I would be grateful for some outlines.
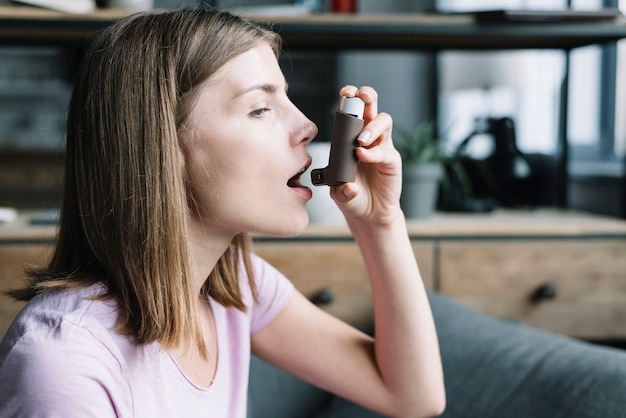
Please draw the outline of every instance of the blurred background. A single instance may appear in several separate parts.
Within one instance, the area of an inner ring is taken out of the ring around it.
[[[622,41],[614,44],[578,48],[568,53],[560,50],[474,51],[376,51],[302,52],[286,50],[280,61],[289,83],[291,97],[320,128],[319,142],[328,141],[334,111],[338,105],[337,89],[344,84],[371,85],[380,93],[380,109],[393,115],[395,125],[409,130],[426,121],[433,121],[448,153],[454,153],[462,142],[471,137],[465,150],[473,158],[485,158],[494,153],[494,133],[483,127],[486,120],[511,119],[516,148],[528,158],[540,156],[537,168],[545,175],[528,204],[574,208],[626,218],[626,121],[620,116],[626,114],[626,44]],[[4,45],[0,47],[0,205],[21,208],[54,208],[59,201],[65,113],[75,61],[73,52],[63,48]],[[457,12],[490,9],[518,9],[547,10],[571,8],[578,10],[595,10],[605,7],[626,7],[626,0],[451,0],[395,1],[355,0],[355,13],[398,13],[428,11]],[[285,12],[305,6],[312,14],[332,10],[331,2],[322,0],[215,0],[201,2],[212,7],[234,9],[279,6]],[[559,124],[563,103],[567,103],[568,176],[565,190],[555,190],[552,184],[554,156],[560,154]],[[195,0],[154,0],[154,8],[168,8],[199,5]]]

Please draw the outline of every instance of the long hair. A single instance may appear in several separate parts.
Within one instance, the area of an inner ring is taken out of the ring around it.
[[[232,58],[263,42],[270,44],[277,56],[281,47],[278,35],[226,12],[197,9],[144,12],[122,19],[101,32],[89,46],[78,70],[68,112],[65,184],[56,246],[49,265],[28,269],[29,284],[24,288],[10,293],[18,299],[28,300],[46,289],[83,287],[101,282],[107,290],[105,297],[113,297],[119,305],[118,331],[133,334],[140,343],[158,341],[167,349],[190,339],[205,353],[197,312],[198,294],[194,294],[189,244],[190,197],[185,182],[184,163],[180,161],[179,132],[195,104],[199,85]],[[204,284],[203,292],[225,306],[245,309],[238,277],[240,264],[246,268],[253,293],[256,297],[247,246],[248,237],[242,234],[234,239],[230,250],[225,252]]]

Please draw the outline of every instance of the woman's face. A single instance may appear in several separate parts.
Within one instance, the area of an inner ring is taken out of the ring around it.
[[[231,60],[201,85],[197,102],[181,131],[181,146],[184,156],[192,214],[205,225],[231,235],[244,232],[278,235],[293,235],[301,231],[309,221],[305,205],[312,195],[312,191],[300,184],[299,177],[310,165],[310,158],[305,148],[317,133],[317,127],[296,108],[286,94],[286,83],[271,47],[263,43]]]

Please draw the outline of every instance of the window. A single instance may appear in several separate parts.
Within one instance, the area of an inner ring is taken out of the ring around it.
[[[614,150],[616,156],[623,159],[626,159],[626,119],[624,115],[626,115],[626,40],[622,40],[617,43],[616,75],[617,73],[615,93],[616,94],[615,107],[615,127]],[[622,13],[626,13],[626,0],[619,0],[619,7]]]
[[[626,110],[626,41],[622,40],[614,44],[589,46],[571,51],[570,55],[569,82],[569,98],[567,135],[570,147],[570,174],[581,176],[601,176],[616,177],[624,175],[624,166],[620,162],[626,155],[626,122],[623,116]],[[626,10],[626,0],[588,0],[583,2],[573,2],[574,7],[579,3],[584,3],[582,8],[613,7],[619,6],[622,10]]]

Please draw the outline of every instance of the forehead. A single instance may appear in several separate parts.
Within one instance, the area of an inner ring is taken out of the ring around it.
[[[273,51],[269,45],[265,43],[261,44],[237,56],[230,60],[221,67],[207,80],[207,87],[218,87],[225,90],[233,96],[237,96],[243,93],[252,85],[262,83],[270,83],[278,86],[284,85],[285,81],[277,59]]]

